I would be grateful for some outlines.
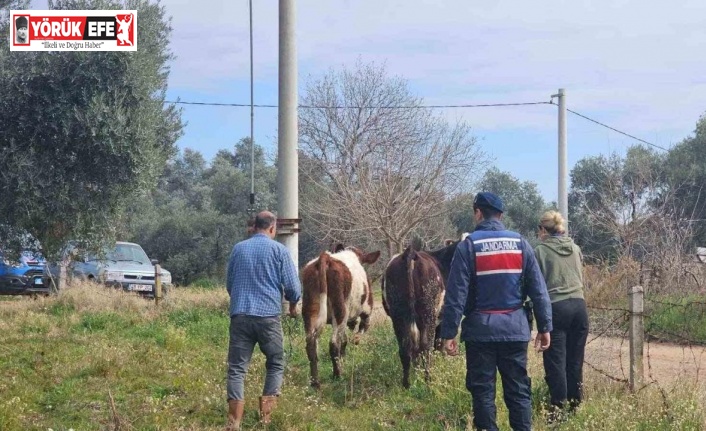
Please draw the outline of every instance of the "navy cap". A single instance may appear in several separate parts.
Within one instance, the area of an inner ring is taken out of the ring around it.
[[[488,192],[481,192],[476,195],[474,201],[474,206],[487,208],[496,210],[500,212],[504,212],[504,206],[502,200],[496,195],[492,193]]]

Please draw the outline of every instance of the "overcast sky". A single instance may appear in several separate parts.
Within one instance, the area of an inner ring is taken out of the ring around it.
[[[300,90],[308,78],[360,60],[386,63],[389,73],[408,78],[411,90],[430,104],[458,104],[548,101],[558,88],[566,88],[568,107],[666,148],[690,135],[700,115],[706,112],[706,57],[702,54],[706,41],[706,1],[620,0],[514,1],[490,2],[458,0],[302,0],[297,2],[297,36]],[[249,103],[248,0],[162,0],[173,20],[172,48],[177,57],[172,66],[168,98],[195,101]],[[444,112],[451,120],[461,119],[467,121],[496,166],[523,180],[535,181],[546,199],[556,200],[557,142],[556,106],[543,105],[526,107],[467,109],[449,109]],[[231,148],[237,140],[249,134],[249,109],[188,106],[183,108],[187,126],[178,146],[198,149],[209,159],[221,148]],[[255,103],[277,104],[278,30],[278,0],[254,0]],[[622,152],[635,141],[570,115],[568,121],[569,169],[584,156]],[[277,109],[257,109],[255,140],[271,151],[276,150]],[[36,0],[35,7],[47,3]]]

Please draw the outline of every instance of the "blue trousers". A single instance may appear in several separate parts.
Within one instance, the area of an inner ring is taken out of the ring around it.
[[[475,428],[480,430],[497,431],[495,398],[496,390],[496,375],[499,371],[502,381],[505,403],[509,411],[509,419],[511,428],[515,431],[532,430],[531,383],[527,371],[527,342],[474,342],[466,341],[467,370],[466,385],[472,396]]]
[[[252,356],[255,344],[258,344],[261,351],[266,357],[266,375],[262,395],[279,395],[283,380],[285,365],[283,343],[283,335],[280,317],[261,317],[239,315],[231,317],[229,350],[228,357],[227,386],[227,400],[244,400],[244,381]]]

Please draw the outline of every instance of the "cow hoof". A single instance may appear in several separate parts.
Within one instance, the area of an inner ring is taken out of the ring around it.
[[[361,337],[360,335],[356,334],[353,338],[353,344],[355,345],[359,345]]]
[[[311,387],[317,390],[318,390],[322,387],[321,386],[320,382],[316,381],[311,381],[310,386],[311,384]]]
[[[409,389],[410,387],[410,383],[407,381],[403,381],[402,384],[405,389]]]

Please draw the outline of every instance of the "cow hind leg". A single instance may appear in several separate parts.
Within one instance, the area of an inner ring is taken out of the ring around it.
[[[418,353],[421,357],[425,375],[425,380],[428,384],[430,380],[430,371],[432,356],[431,352],[435,342],[436,334],[437,329],[434,324],[435,319],[427,318],[422,322],[422,326],[420,332],[420,341],[418,351]]]
[[[310,364],[310,382],[311,386],[318,389],[320,385],[318,373],[318,356],[317,352],[318,344],[318,336],[317,332],[312,334],[307,335],[306,340],[306,348],[307,354]]]
[[[339,325],[334,325],[333,330],[332,338],[329,345],[329,351],[333,366],[333,378],[340,378],[342,369],[341,352],[347,343],[345,329],[345,324],[337,324]]]
[[[348,321],[347,325],[349,330],[353,331],[355,332],[357,327],[360,332],[360,324],[362,324],[358,318],[354,319],[352,319]],[[353,338],[353,344],[358,345],[359,343],[360,337],[359,332],[357,332],[356,332]]]
[[[399,350],[399,355],[401,360],[403,371],[403,375],[402,384],[404,388],[409,389],[410,385],[410,371],[412,359],[411,353],[408,347],[401,344]],[[406,342],[402,344],[407,344]]]
[[[403,367],[403,386],[408,389],[410,386],[410,375],[412,366],[416,366],[417,358],[417,354],[419,346],[419,342],[420,332],[415,322],[407,323],[409,332],[402,337],[403,342],[400,345],[400,355]]]
[[[441,324],[437,325],[435,329],[434,344],[434,350],[441,351],[443,350],[443,344],[442,340],[440,336]]]
[[[356,335],[358,339],[369,329],[370,323],[370,315],[366,313],[362,313],[360,323],[357,334]]]
[[[346,347],[348,347],[348,333],[344,331],[343,330],[343,335],[341,338],[341,356],[342,358],[346,356]]]
[[[426,350],[421,353],[424,369],[425,377],[425,381],[427,384],[430,383],[431,378],[430,373],[431,363],[432,357],[431,352],[430,350]]]
[[[343,359],[346,355],[346,350],[348,342],[348,337],[347,332],[343,331],[340,335],[340,355]]]

